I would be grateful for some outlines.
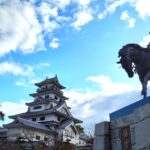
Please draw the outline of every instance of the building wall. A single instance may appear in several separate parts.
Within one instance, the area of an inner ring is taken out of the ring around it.
[[[29,111],[32,112],[41,111],[46,109],[50,109],[56,106],[57,104],[55,102],[51,102],[48,104],[41,104],[33,106],[29,106]],[[41,106],[41,108],[39,109],[35,109],[33,108],[37,106]]]
[[[76,134],[74,131],[71,127],[71,126],[68,127],[63,130],[63,141],[65,141],[69,139],[70,141],[70,143],[75,144],[79,144],[79,133],[77,132]]]
[[[18,127],[19,128],[8,128],[7,134],[8,140],[13,140],[13,141],[17,139],[18,136],[19,138],[22,132],[22,129]]]
[[[38,136],[40,137],[40,141],[45,141],[45,137],[46,137],[50,140],[48,141],[52,143],[51,144],[53,143],[54,139],[53,135],[51,135],[45,132],[41,132],[43,131],[33,129],[27,128],[15,127],[17,128],[9,128],[7,134],[8,140],[14,141],[15,140],[19,137],[23,137],[27,140],[29,139],[35,141],[39,141],[39,140],[35,138]]]
[[[72,115],[67,107],[67,106],[66,102],[63,106],[58,109],[58,111],[59,111],[67,115],[72,117]]]
[[[44,100],[45,98],[45,96],[49,96],[49,98],[55,99],[58,103],[60,101],[60,97],[56,96],[54,93],[50,93],[48,94],[40,95]],[[35,97],[36,100],[37,97],[39,96]],[[57,99],[56,100],[56,98],[57,98]]]
[[[36,122],[41,122],[50,121],[54,121],[59,122],[58,119],[58,117],[56,115],[52,114],[47,114],[49,115],[45,115],[41,116],[43,115],[39,116],[30,118],[28,119],[32,121],[32,118],[36,118]],[[40,120],[41,117],[45,117],[45,120]]]

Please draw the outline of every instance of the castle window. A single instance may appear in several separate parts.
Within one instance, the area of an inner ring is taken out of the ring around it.
[[[41,117],[40,118],[41,121],[45,120],[45,116]]]
[[[49,97],[49,95],[45,95],[45,99],[48,99]]]
[[[32,109],[41,109],[43,107],[39,106],[36,106]]]
[[[61,121],[61,118],[58,116],[57,120],[60,121]]]
[[[40,140],[40,136],[36,135],[36,139],[39,140]]]
[[[36,121],[36,118],[32,118],[32,121]]]
[[[51,103],[50,108],[53,108],[53,104],[52,105]]]
[[[58,97],[57,96],[54,97],[57,101]]]
[[[44,137],[44,141],[48,141],[49,138],[48,137]]]

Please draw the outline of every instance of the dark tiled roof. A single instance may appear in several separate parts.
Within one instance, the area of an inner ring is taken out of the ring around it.
[[[59,81],[56,75],[55,77],[51,78],[47,78],[44,80],[38,83],[35,83],[35,85],[41,87],[41,86],[46,84],[53,83],[57,84],[58,87],[62,89],[65,89],[65,87],[59,83]]]
[[[36,93],[28,94],[33,97],[39,96],[45,94],[45,95],[50,93],[54,93],[60,97],[61,99],[65,100],[69,99],[67,97],[63,96],[62,92],[54,90],[55,89],[50,89],[50,90],[39,93]]]
[[[32,102],[26,103],[27,106],[33,106],[39,104],[47,104],[53,100],[54,99],[40,99],[36,100]]]
[[[8,129],[4,128],[0,128],[0,134],[8,131]]]
[[[65,101],[61,101],[58,105],[54,107],[56,110],[58,109],[65,104]]]
[[[77,123],[82,123],[84,122],[78,119],[73,117],[74,122]]]
[[[9,117],[13,119],[16,119],[14,118],[19,117],[26,118],[30,116],[34,116],[46,114],[50,114],[55,112],[55,110],[53,109],[47,109],[47,110],[32,112],[27,112],[23,113],[10,116]]]
[[[59,126],[60,124],[60,122],[52,121],[45,121],[41,122],[38,122],[44,125],[55,126]]]
[[[23,125],[29,127],[37,129],[42,130],[49,132],[52,132],[52,130],[43,125],[43,124],[35,122],[25,119],[18,117],[17,116],[16,121],[17,121]]]
[[[25,117],[39,115],[47,114],[56,113],[57,115],[57,109],[62,106],[65,102],[63,101],[61,102],[56,106],[50,109],[42,110],[42,111],[28,112],[30,111],[23,113],[18,114],[10,116],[9,115],[10,118],[15,119],[17,117],[23,117],[24,118]],[[63,113],[59,112],[58,113],[58,114],[62,114],[63,116]]]
[[[73,120],[69,120],[62,122],[60,126],[59,125],[58,129],[63,129],[70,125],[72,122],[73,124]]]

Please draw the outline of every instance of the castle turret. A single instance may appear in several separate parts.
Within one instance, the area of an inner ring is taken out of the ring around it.
[[[38,88],[35,93],[29,94],[35,99],[31,102],[25,103],[28,107],[28,111],[27,112],[11,116],[9,117],[14,120],[14,122],[4,126],[7,128],[11,128],[13,123],[13,126],[21,120],[25,123],[29,124],[40,124],[38,125],[41,129],[43,125],[43,129],[47,128],[46,132],[47,131],[50,130],[52,135],[52,131],[56,133],[57,132],[60,138],[61,137],[62,137],[64,141],[70,137],[70,140],[72,140],[72,143],[76,144],[78,143],[79,135],[78,131],[76,127],[76,124],[81,123],[83,122],[78,119],[74,118],[70,111],[70,107],[67,106],[66,100],[68,100],[68,98],[63,95],[63,90],[66,88],[62,85],[61,85],[57,77],[56,75],[54,78],[47,78],[39,83],[35,83],[35,84]],[[36,125],[33,126],[35,126],[38,128]]]

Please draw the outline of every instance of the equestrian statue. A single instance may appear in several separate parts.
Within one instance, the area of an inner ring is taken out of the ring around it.
[[[122,68],[127,72],[128,76],[128,77],[132,78],[133,77],[135,73],[137,73],[139,77],[139,79],[142,85],[142,89],[141,94],[142,95],[145,97],[143,98],[147,97],[147,88],[148,80],[150,80],[150,44],[146,47],[148,48],[144,48],[137,44],[127,44],[120,49],[118,53],[118,57],[120,58],[119,62],[116,63],[121,64]]]

